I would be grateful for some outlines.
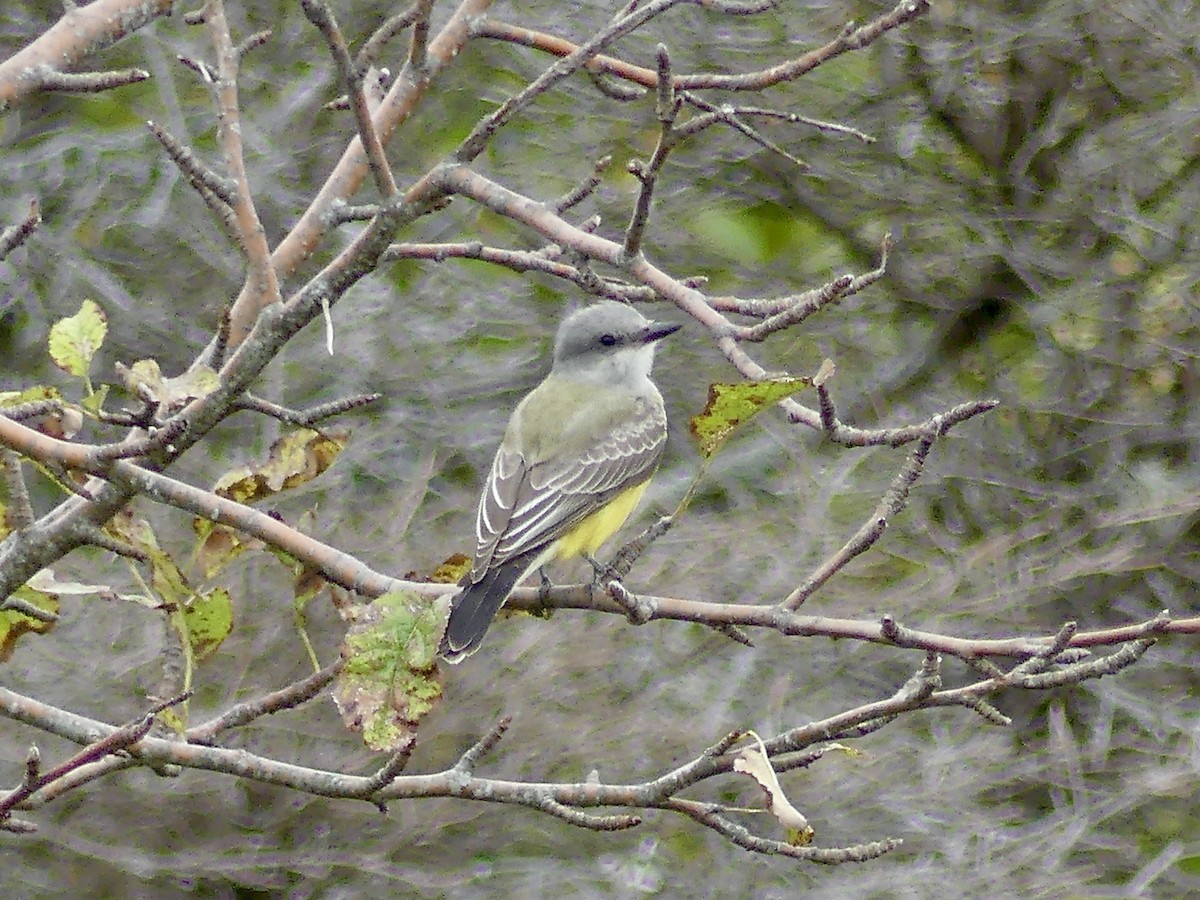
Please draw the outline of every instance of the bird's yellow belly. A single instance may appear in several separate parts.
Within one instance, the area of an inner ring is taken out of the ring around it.
[[[636,507],[649,483],[647,480],[622,492],[604,507],[589,516],[560,538],[556,544],[554,558],[561,559],[587,554],[594,555],[603,543],[609,539],[624,523]]]

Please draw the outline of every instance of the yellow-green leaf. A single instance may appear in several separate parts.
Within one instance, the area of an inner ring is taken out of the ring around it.
[[[766,407],[812,384],[812,379],[805,377],[781,377],[754,382],[746,382],[735,384],[710,384],[708,401],[703,411],[690,420],[689,429],[697,441],[701,453],[707,459],[711,459],[728,438],[738,429]]]
[[[6,391],[0,392],[0,407],[5,408],[30,403],[48,400],[60,401],[62,398],[60,393],[55,387],[39,385],[19,391]]]
[[[219,495],[244,503],[253,503],[284,490],[298,486],[314,479],[330,467],[349,441],[349,431],[321,432],[306,428],[300,428],[283,435],[272,444],[267,461],[258,467],[240,467],[224,474],[212,488]]]
[[[349,630],[341,652],[345,663],[334,688],[334,697],[344,722],[350,729],[362,732],[364,742],[374,750],[396,751],[412,736],[420,720],[440,699],[442,692],[441,678],[436,662],[436,655],[447,617],[448,597],[434,601],[409,592],[398,591],[383,595],[361,610],[358,620]]]
[[[6,662],[11,655],[20,637],[27,633],[44,634],[54,627],[55,621],[47,622],[12,609],[0,610],[0,662]],[[50,593],[36,589],[27,584],[14,590],[14,596],[43,611],[57,615],[59,611],[59,598]]]
[[[97,389],[83,397],[80,404],[85,411],[94,417],[98,416],[107,397],[110,387],[108,384],[101,384]]]
[[[160,548],[151,525],[143,519],[136,519],[127,513],[118,513],[105,526],[105,530],[114,537],[130,544],[141,551],[148,557],[151,568],[151,586],[161,602],[183,607],[191,602],[195,594],[179,567],[168,553]]]
[[[106,335],[107,323],[105,313],[94,300],[86,299],[75,315],[58,321],[51,327],[49,337],[49,350],[52,360],[59,368],[76,377],[86,377],[93,356],[102,345]]]
[[[196,549],[191,559],[189,569],[194,572],[197,567],[205,581],[211,579],[235,559],[248,550],[262,548],[262,542],[257,539],[249,538],[231,528],[197,516],[193,521],[193,528],[198,537]]]
[[[134,394],[139,394],[142,388],[155,397],[162,391],[163,376],[157,361],[153,359],[143,359],[135,362],[132,366],[126,367],[118,365],[118,369],[128,390]]]
[[[473,561],[461,553],[455,553],[440,564],[426,580],[432,583],[457,584],[470,569]]]
[[[183,616],[195,661],[200,661],[211,655],[232,631],[233,625],[233,604],[229,592],[223,588],[218,588],[195,597],[192,601],[183,608]]]

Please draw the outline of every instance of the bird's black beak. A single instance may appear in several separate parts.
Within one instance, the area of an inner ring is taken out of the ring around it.
[[[652,322],[644,328],[640,336],[640,342],[644,344],[649,344],[657,341],[679,330],[683,324],[660,322]]]

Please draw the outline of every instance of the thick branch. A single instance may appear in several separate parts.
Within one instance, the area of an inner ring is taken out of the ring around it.
[[[112,45],[160,17],[171,13],[176,0],[154,0],[133,4],[125,0],[96,0],[86,6],[67,11],[61,19],[29,45],[0,64],[0,112],[42,89],[36,74],[41,69],[59,71],[75,69],[93,55]]]

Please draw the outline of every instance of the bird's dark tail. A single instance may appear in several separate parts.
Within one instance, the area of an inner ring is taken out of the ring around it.
[[[523,578],[538,555],[536,551],[512,559],[484,573],[480,580],[472,584],[469,575],[460,582],[463,589],[452,601],[447,627],[438,654],[449,663],[457,663],[477,650],[495,616],[518,582]]]

